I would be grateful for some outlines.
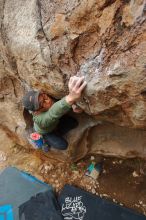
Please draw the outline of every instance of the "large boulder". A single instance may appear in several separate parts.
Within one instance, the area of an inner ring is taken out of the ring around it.
[[[75,159],[80,158],[89,153],[99,153],[120,156],[137,156],[146,157],[146,40],[146,6],[144,0],[129,1],[113,0],[104,0],[100,1],[92,0],[53,1],[49,0],[0,0],[0,85],[0,103],[1,101],[0,121],[1,129],[6,132],[7,136],[22,145],[27,145],[23,134],[26,127],[21,100],[24,92],[32,88],[45,90],[52,96],[58,99],[67,94],[68,90],[67,86],[69,77],[76,74],[80,76],[84,75],[88,83],[82,98],[78,104],[84,109],[85,114],[78,116],[80,123],[79,130],[69,137],[71,144],[69,150],[70,157]]]

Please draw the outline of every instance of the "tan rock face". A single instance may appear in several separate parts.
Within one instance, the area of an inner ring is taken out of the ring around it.
[[[23,135],[26,126],[23,115],[23,110],[21,104],[21,99],[25,91],[31,88],[46,90],[51,95],[56,98],[60,98],[67,94],[67,85],[69,77],[75,74],[80,75],[84,75],[88,83],[87,87],[79,104],[84,110],[87,115],[81,115],[79,118],[81,125],[78,133],[71,142],[74,143],[69,149],[69,153],[72,158],[76,159],[81,157],[88,153],[102,153],[110,155],[125,156],[138,155],[144,157],[146,156],[145,146],[146,140],[146,33],[146,8],[145,1],[140,0],[132,1],[109,0],[99,1],[76,0],[70,1],[66,0],[62,1],[35,0],[23,1],[14,0],[8,1],[4,0],[0,0],[0,86],[0,123],[2,130],[16,142],[23,145],[27,144]],[[134,142],[129,142],[134,135]],[[101,142],[100,135],[105,139]],[[97,126],[99,120],[102,123]]]

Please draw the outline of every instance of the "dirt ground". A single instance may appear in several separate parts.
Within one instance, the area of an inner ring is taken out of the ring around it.
[[[146,215],[146,161],[142,160],[138,158],[128,159],[112,158],[100,156],[91,155],[81,160],[76,163],[66,162],[60,162],[56,160],[51,159],[41,152],[41,151],[25,149],[18,145],[15,145],[8,150],[8,148],[2,149],[0,147],[0,170],[2,170],[8,166],[14,166],[29,173],[46,182],[52,185],[58,194],[65,184],[69,184],[77,186],[90,192],[113,201],[123,206],[131,208],[137,211]],[[97,180],[92,179],[92,178],[85,175],[85,172],[87,168],[93,161],[97,163],[102,163],[102,170]]]

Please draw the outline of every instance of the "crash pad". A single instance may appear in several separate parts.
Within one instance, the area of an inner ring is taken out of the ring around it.
[[[113,202],[108,200],[92,194],[83,190],[70,185],[65,185],[65,186],[62,190],[58,198],[61,209],[62,215],[63,215],[65,220],[94,220],[98,219],[103,220],[146,220],[146,216],[139,214],[132,210],[125,207],[119,205]]]
[[[0,220],[18,220],[19,218],[19,206],[26,202],[27,201],[33,196],[38,195],[36,194],[46,192],[48,191],[52,191],[52,187],[49,185],[28,174],[13,167],[7,167],[0,175]]]

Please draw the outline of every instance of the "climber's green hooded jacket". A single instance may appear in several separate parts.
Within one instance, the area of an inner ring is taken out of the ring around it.
[[[66,102],[65,97],[60,100],[56,102],[52,105],[48,111],[40,113],[41,114],[35,115],[33,114],[34,127],[35,131],[39,133],[40,134],[46,134],[53,131],[56,127],[59,121],[59,119],[71,109],[71,105],[70,105]]]

